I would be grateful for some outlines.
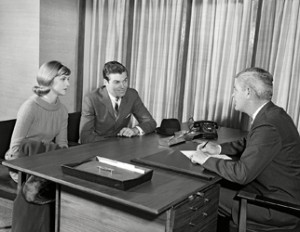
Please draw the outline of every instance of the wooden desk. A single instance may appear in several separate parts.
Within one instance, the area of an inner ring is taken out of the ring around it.
[[[216,225],[219,190],[218,182],[221,178],[217,177],[212,180],[207,180],[173,172],[158,169],[154,169],[152,180],[128,190],[123,191],[94,183],[63,174],[61,168],[62,164],[78,162],[98,155],[112,159],[128,162],[133,158],[150,155],[163,150],[173,149],[159,146],[158,141],[159,135],[151,134],[140,137],[130,138],[112,138],[102,142],[93,143],[23,158],[16,160],[3,162],[4,165],[22,172],[39,176],[57,183],[56,218],[56,231],[75,231],[115,231],[145,232],[166,231],[216,231]],[[220,128],[218,142],[235,139],[241,135],[241,131],[225,128]],[[181,147],[195,149],[197,144],[190,142],[176,146],[177,150]]]

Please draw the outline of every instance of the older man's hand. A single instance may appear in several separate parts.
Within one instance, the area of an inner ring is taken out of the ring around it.
[[[209,157],[210,156],[200,150],[198,150],[194,152],[190,159],[191,159],[191,162],[200,164],[200,165],[204,164]]]
[[[205,153],[211,155],[219,155],[221,153],[221,149],[222,150],[220,145],[216,143],[210,141],[206,143],[202,143],[198,145],[196,150],[200,150]]]

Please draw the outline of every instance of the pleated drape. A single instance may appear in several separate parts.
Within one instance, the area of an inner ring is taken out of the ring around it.
[[[102,69],[105,62],[112,60],[117,60],[125,65],[129,71],[130,86],[137,89],[144,103],[159,124],[163,118],[177,118],[182,121],[187,121],[191,116],[196,120],[213,120],[224,126],[247,129],[249,124],[248,116],[234,110],[232,99],[234,76],[239,72],[247,67],[255,66],[267,69],[274,75],[274,94],[273,101],[287,110],[300,130],[299,84],[300,62],[299,41],[300,33],[299,12],[300,8],[298,0],[278,0],[274,1],[266,0],[88,0],[87,5],[86,16],[83,94],[103,84]]]

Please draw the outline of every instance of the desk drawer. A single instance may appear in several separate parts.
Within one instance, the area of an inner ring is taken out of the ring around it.
[[[219,193],[219,185],[215,185],[211,187],[200,192],[195,193],[190,196],[184,201],[173,208],[173,231],[180,232],[189,231],[206,231],[204,230],[214,222],[216,227]]]

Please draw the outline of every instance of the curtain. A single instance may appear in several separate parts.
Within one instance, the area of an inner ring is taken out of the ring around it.
[[[187,1],[177,0],[154,0],[150,1],[134,1],[134,11],[132,44],[131,61],[131,85],[138,90],[144,102],[157,120],[159,123],[162,118],[178,117],[181,85],[181,76],[183,61],[183,55],[185,38]]]
[[[105,62],[112,60],[116,60],[122,63],[128,68],[129,74],[130,87],[135,88],[139,93],[145,105],[159,124],[162,118],[167,117],[177,117],[179,109],[179,103],[181,87],[180,81],[183,58],[183,49],[185,38],[187,1],[177,0],[128,1],[112,0],[95,0],[86,5],[88,9],[87,29],[86,58],[85,73],[83,87],[84,94],[102,85],[102,68]]]
[[[292,118],[300,132],[300,94],[299,90],[300,84],[300,48],[299,44],[300,38],[300,0],[286,0],[268,1],[264,0],[262,6],[261,21],[260,21],[255,65],[270,71],[274,76],[274,92],[273,101],[277,104],[285,109]]]
[[[104,64],[108,61],[116,60],[122,63],[126,66],[126,60],[128,37],[129,5],[130,1],[106,0],[95,0],[91,1],[87,1],[86,4],[87,10],[86,15],[85,46],[84,69],[83,94],[103,85],[102,70]]]
[[[299,86],[299,0],[281,0],[277,1],[261,0],[87,0],[85,42],[83,94],[103,84],[102,69],[105,62],[116,59],[127,67],[129,72],[130,86],[138,91],[144,103],[159,124],[163,118],[177,118],[181,121],[187,121],[191,116],[196,120],[213,120],[224,126],[247,129],[249,125],[249,117],[235,110],[232,98],[234,76],[247,67],[258,66],[266,69],[273,73],[275,81],[274,92],[274,102],[285,108],[292,117],[299,128],[300,122],[299,109],[299,94],[297,90]]]
[[[191,26],[190,31],[184,96],[183,113],[183,122],[192,116],[196,120],[205,120],[209,119],[219,122],[220,124],[232,127],[239,127],[243,115],[235,110],[232,100],[232,96],[234,79],[235,74],[247,67],[251,66],[251,61],[253,50],[254,35],[257,12],[257,1],[241,1],[231,0],[215,1],[208,0],[204,1],[193,1],[191,19]],[[246,120],[245,128],[248,125]]]

